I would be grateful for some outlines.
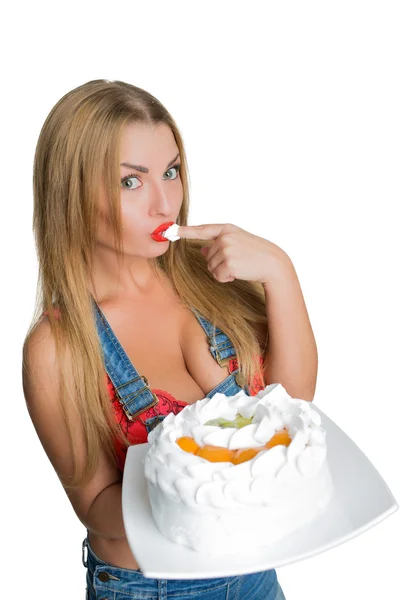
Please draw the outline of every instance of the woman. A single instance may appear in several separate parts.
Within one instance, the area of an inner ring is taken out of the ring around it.
[[[272,600],[284,598],[274,570],[242,576],[202,580],[159,580],[144,578],[127,542],[122,519],[121,498],[122,476],[127,446],[147,441],[147,433],[172,410],[176,414],[188,404],[221,391],[229,396],[242,389],[252,396],[270,382],[281,382],[291,395],[312,401],[316,384],[317,350],[301,291],[290,257],[279,247],[232,224],[187,225],[189,202],[187,163],[182,138],[173,119],[159,101],[144,90],[120,81],[94,80],[67,93],[52,109],[41,130],[34,159],[34,229],[39,261],[40,302],[23,346],[23,373],[24,391],[29,412],[42,444],[81,522],[88,531],[82,549],[87,548],[87,598],[107,598],[112,593],[144,594],[156,598],[226,598],[229,589],[238,598]],[[179,224],[179,240],[171,242],[153,232],[172,223]]]

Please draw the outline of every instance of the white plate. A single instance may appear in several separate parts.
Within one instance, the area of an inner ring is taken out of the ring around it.
[[[148,447],[148,443],[128,447],[123,479],[122,498],[123,519],[129,545],[145,577],[161,579],[197,579],[234,576],[276,568],[320,553],[336,546],[371,528],[397,510],[397,503],[382,477],[369,460],[352,440],[331,420],[313,404],[321,416],[322,425],[326,432],[328,459],[334,483],[334,494],[325,512],[315,521],[272,545],[258,548],[240,554],[217,557],[197,552],[187,547],[171,542],[160,533],[153,521],[144,474],[143,459]]]

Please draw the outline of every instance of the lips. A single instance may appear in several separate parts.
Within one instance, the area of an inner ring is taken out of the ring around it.
[[[172,222],[163,223],[158,227],[151,233],[151,237],[156,241],[161,242],[168,242],[167,238],[166,238],[162,236],[162,232],[168,229],[168,227],[169,227],[174,224],[173,220]]]

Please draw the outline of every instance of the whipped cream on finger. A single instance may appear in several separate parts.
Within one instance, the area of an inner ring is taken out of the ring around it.
[[[179,225],[175,223],[162,232],[162,236],[166,238],[170,241],[176,241],[180,239],[180,236],[177,235]]]

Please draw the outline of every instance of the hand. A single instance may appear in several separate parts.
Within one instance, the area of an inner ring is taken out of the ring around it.
[[[282,265],[290,261],[288,255],[278,246],[263,238],[250,233],[232,224],[207,224],[196,226],[180,226],[177,233],[181,238],[207,240],[212,240],[212,244],[201,248],[201,253],[206,257],[208,264],[208,269],[213,275],[216,280],[222,283],[239,279],[267,284],[274,276],[279,275]]]

